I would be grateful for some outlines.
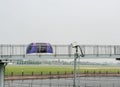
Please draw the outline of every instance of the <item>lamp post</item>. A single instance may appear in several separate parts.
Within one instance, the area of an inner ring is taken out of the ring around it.
[[[74,78],[73,83],[73,87],[76,87],[76,63],[78,56],[79,58],[78,51],[78,46],[75,46],[76,52],[74,55]]]
[[[74,61],[74,74],[73,83],[73,87],[76,87],[76,63],[77,59],[81,56],[82,57],[84,57],[84,55],[80,46],[81,45],[79,45],[75,42],[71,44],[73,48],[75,48]],[[81,53],[81,55],[79,55],[78,51],[78,47]]]

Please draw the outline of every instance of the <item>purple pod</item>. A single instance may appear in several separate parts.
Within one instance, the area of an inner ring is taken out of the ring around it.
[[[26,54],[37,53],[53,53],[53,51],[52,46],[48,43],[32,43],[30,44],[29,44],[26,50]]]

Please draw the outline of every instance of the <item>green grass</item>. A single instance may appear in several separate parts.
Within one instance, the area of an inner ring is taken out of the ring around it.
[[[90,73],[114,73],[115,74],[120,72],[120,67],[116,66],[82,66],[81,69],[81,73],[87,72]]]
[[[56,66],[49,65],[51,66],[45,65],[46,66],[41,65],[43,66],[37,65],[39,66],[35,65],[31,65],[27,66],[28,65],[23,65],[17,66],[19,65],[15,66],[8,66],[10,65],[6,66],[6,70],[5,75],[9,76],[13,74],[14,75],[22,75],[22,72],[24,72],[24,75],[32,75],[32,71],[35,75],[39,75],[38,74],[40,75],[42,71],[42,74],[49,74],[51,71],[51,74],[58,74],[59,71],[59,74],[64,74],[65,72],[68,73],[72,73],[73,71],[73,66],[58,66],[54,65]],[[120,67],[104,66],[106,67],[102,66],[81,66],[80,69],[80,73],[119,73],[120,71]],[[77,69],[79,70],[78,67]]]
[[[13,75],[22,75],[22,72],[24,72],[24,75],[31,75],[33,71],[34,74],[41,74],[42,71],[42,74],[49,74],[51,71],[51,74],[57,74],[59,71],[59,74],[62,74],[66,72],[67,73],[71,73],[73,69],[73,67],[67,66],[36,66],[32,65],[34,66],[7,66],[6,69],[5,75],[9,75],[7,76],[11,75],[12,71],[13,73]]]

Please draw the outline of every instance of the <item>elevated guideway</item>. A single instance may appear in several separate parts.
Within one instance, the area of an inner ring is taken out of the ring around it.
[[[41,58],[46,59],[44,58],[49,59],[58,59],[58,58],[62,59],[66,59],[66,58],[70,59],[74,59],[75,48],[74,50],[71,45],[52,45],[53,51],[53,53],[40,53],[26,54],[26,51],[27,45],[7,45],[9,44],[3,45],[4,44],[0,45],[0,60],[7,60],[22,59],[30,59],[34,58],[34,60],[39,59],[43,59]],[[97,58],[95,59],[100,58],[120,58],[120,45],[80,45],[80,47],[84,55],[85,56],[80,58]],[[81,54],[80,50],[79,52],[78,52],[80,56]]]

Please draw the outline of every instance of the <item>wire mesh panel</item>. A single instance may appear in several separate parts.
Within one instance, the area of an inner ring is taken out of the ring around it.
[[[99,46],[98,48],[99,54],[103,55],[107,55],[108,54],[109,56],[110,52],[110,47],[108,46]]]
[[[116,55],[120,55],[120,46],[114,46],[114,54]]]
[[[57,46],[57,47],[56,51],[57,55],[62,55],[60,54],[64,55],[68,55],[71,49],[70,50],[69,46],[63,46],[65,45],[61,46]]]
[[[17,46],[12,46],[12,55],[25,55],[26,51],[26,46],[22,45],[17,45],[19,46],[15,45]]]
[[[39,79],[29,80],[31,79],[27,80],[20,80],[6,81],[5,83],[5,87],[73,87],[73,79],[71,78],[60,78],[62,79],[58,78],[60,79]],[[79,82],[77,79],[76,87],[119,87],[120,85],[119,83],[120,79],[119,77],[80,77],[79,80],[80,78]]]
[[[94,47],[92,46],[85,46],[85,55],[93,55],[94,53]]]
[[[11,50],[11,48],[12,50],[11,45],[1,45],[0,48],[0,55],[12,55]]]

